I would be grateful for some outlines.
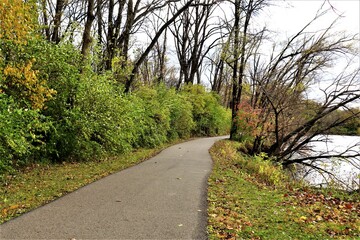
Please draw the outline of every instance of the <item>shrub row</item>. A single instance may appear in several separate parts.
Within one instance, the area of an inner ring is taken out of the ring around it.
[[[230,113],[221,106],[216,95],[206,91],[203,86],[186,86],[179,92],[161,85],[154,87],[140,86],[130,94],[123,94],[123,86],[114,79],[111,73],[98,74],[79,65],[81,57],[73,47],[68,45],[53,45],[42,41],[34,40],[27,43],[26,51],[13,58],[20,62],[32,61],[31,70],[37,78],[43,81],[39,94],[49,88],[53,94],[45,103],[44,107],[40,109],[34,109],[31,102],[23,96],[23,86],[11,85],[13,76],[6,75],[3,70],[7,63],[3,62],[0,74],[0,174],[35,163],[44,162],[82,161],[97,158],[104,155],[125,153],[137,148],[151,148],[172,140],[194,136],[205,136],[223,134],[228,133],[230,122]],[[24,85],[29,80],[20,74]]]

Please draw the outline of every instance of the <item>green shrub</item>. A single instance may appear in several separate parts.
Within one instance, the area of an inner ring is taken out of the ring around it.
[[[41,152],[46,146],[45,140],[44,136],[49,129],[51,124],[46,117],[42,115],[37,111],[25,108],[20,108],[18,104],[10,97],[5,94],[0,94],[0,174],[11,171],[15,168],[21,167],[35,161],[39,161],[39,156]]]
[[[218,96],[215,94],[210,92],[206,92],[205,87],[200,85],[188,85],[183,88],[182,93],[186,98],[192,105],[193,109],[193,119],[196,125],[193,131],[193,135],[202,136],[212,136],[222,134],[226,134],[229,132],[231,119],[230,111],[221,106]]]
[[[263,153],[255,156],[247,155],[238,151],[244,147],[244,143],[242,142],[226,140],[216,142],[210,151],[212,155],[213,154],[217,153],[216,157],[221,159],[221,168],[228,169],[234,168],[235,169],[241,169],[241,173],[246,173],[246,176],[252,179],[252,182],[273,187],[285,187],[285,185],[291,181],[289,176],[284,172],[281,166],[276,164]]]
[[[195,126],[195,122],[193,121],[192,114],[192,107],[191,103],[186,100],[184,96],[177,94],[176,95],[174,90],[170,90],[168,98],[170,113],[171,122],[170,123],[170,130],[168,131],[168,135],[169,139],[173,139],[180,138],[185,139],[190,137],[191,133]]]
[[[1,160],[0,167],[1,171],[8,171],[19,166],[48,159],[55,162],[70,161],[90,160],[106,154],[115,154],[127,152],[140,147],[155,147],[168,141],[195,136],[226,134],[229,128],[230,122],[229,111],[220,106],[218,98],[215,94],[209,93],[201,86],[187,86],[179,93],[162,85],[154,87],[139,87],[131,94],[124,94],[121,82],[115,80],[117,73],[111,72],[99,74],[92,71],[90,65],[83,66],[80,53],[72,45],[63,43],[55,45],[39,38],[30,39],[15,58],[24,63],[33,59],[31,67],[38,79],[42,80],[54,93],[53,97],[45,99],[43,108],[36,110],[31,110],[29,101],[19,101],[19,96],[10,96],[0,89],[0,121],[0,154]],[[4,73],[0,71],[0,87],[6,90],[3,78]],[[3,69],[5,62],[0,62]]]
[[[286,183],[290,181],[288,176],[285,174],[280,165],[275,164],[275,162],[268,158],[264,152],[260,154],[255,156],[246,156],[248,157],[243,156],[241,163],[245,170],[256,178],[260,182],[270,186],[279,187],[284,187]]]
[[[49,86],[56,91],[56,96],[51,100],[46,103],[46,108],[41,112],[52,120],[53,127],[47,132],[46,137],[48,143],[44,155],[54,161],[64,161],[76,152],[80,156],[83,150],[78,146],[82,144],[78,137],[81,132],[81,124],[79,121],[81,114],[75,107],[75,103],[81,81],[80,82],[81,54],[69,44],[60,44],[56,45],[43,40],[29,42],[28,50],[28,54],[34,57],[36,60],[34,68],[39,71],[39,77],[46,80]],[[92,149],[97,147],[88,145],[84,148]]]
[[[146,87],[140,87],[134,94],[137,99],[140,105],[137,111],[138,117],[141,116],[138,123],[142,126],[138,134],[139,137],[136,145],[142,147],[154,147],[163,143],[167,142],[167,134],[170,129],[170,111],[166,103],[166,99],[164,96],[160,95],[157,89],[153,89]]]
[[[124,96],[121,90],[117,88],[112,79],[105,75],[101,76],[95,74],[86,79],[82,79],[79,87],[74,109],[73,111],[77,113],[74,125],[78,127],[75,146],[72,155],[77,158],[87,159],[91,156],[95,157],[105,153],[112,153],[110,154],[123,153],[132,150],[132,145],[136,142],[138,127],[136,121],[136,107],[131,97]]]

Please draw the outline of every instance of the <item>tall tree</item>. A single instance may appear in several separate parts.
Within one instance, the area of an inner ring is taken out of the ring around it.
[[[125,84],[125,92],[129,92],[132,84],[134,81],[141,65],[147,57],[150,52],[162,34],[179,16],[190,7],[194,0],[188,0],[174,15],[168,20],[167,20],[157,32],[145,50],[138,58],[135,62],[133,66],[133,69]]]
[[[130,40],[132,35],[138,31],[150,15],[156,10],[162,9],[172,2],[176,2],[176,0],[170,0],[166,1],[158,0],[149,2],[145,2],[140,0],[121,0],[117,2],[109,0],[107,24],[106,41],[107,41],[105,67],[109,71],[112,67],[111,62],[118,52],[123,59],[124,65],[128,59],[128,52],[130,48]]]
[[[251,54],[251,48],[248,47],[249,43],[251,43],[251,38],[249,33],[251,21],[254,15],[267,5],[267,0],[235,0],[234,5],[235,10],[234,13],[234,22],[232,32],[233,43],[232,46],[232,53],[233,59],[230,65],[233,71],[232,76],[232,85],[233,83],[232,92],[231,108],[232,110],[232,125],[230,133],[230,138],[235,140],[238,129],[236,122],[237,114],[238,113],[242,95],[243,84],[245,76],[245,68],[248,59]]]
[[[200,82],[200,70],[204,59],[208,52],[216,45],[217,41],[216,37],[214,35],[218,34],[218,26],[211,22],[211,17],[216,1],[210,0],[202,1],[196,0],[193,6],[184,11],[174,23],[172,28],[170,29],[174,38],[177,56],[180,67],[180,75],[177,88],[179,88],[182,82],[186,84],[191,83],[191,84],[195,83],[195,78],[199,84]]]
[[[77,29],[82,27],[85,23],[86,19],[87,7],[87,1],[77,0],[72,1],[66,0],[39,0],[40,7],[39,18],[40,25],[44,26],[43,27],[43,34],[47,40],[57,43],[59,43],[62,39],[67,38],[64,40],[70,40],[71,43],[75,43],[77,39],[81,39],[81,35],[82,31],[76,31]]]
[[[139,74],[141,74],[140,78],[145,80],[146,79],[149,83],[154,84],[164,83],[166,75],[167,66],[167,28],[163,34],[161,39],[160,37],[149,54],[149,55],[145,61]],[[150,25],[144,29],[149,39],[151,39],[153,34],[157,32],[161,27],[163,23],[167,21],[170,17],[170,10],[169,7],[167,13],[165,14],[161,10],[152,15],[147,24]]]
[[[251,90],[246,99],[251,106],[245,111],[254,112],[254,117],[250,120],[256,123],[251,134],[252,144],[251,153],[265,152],[279,163],[285,166],[300,163],[321,170],[315,163],[324,159],[333,157],[344,158],[352,157],[356,161],[360,161],[360,154],[355,150],[360,143],[356,143],[343,152],[337,153],[324,152],[314,157],[306,153],[309,149],[309,144],[313,142],[328,141],[320,136],[327,133],[332,129],[359,118],[359,111],[350,111],[346,114],[341,115],[333,114],[342,109],[351,109],[352,104],[360,103],[360,68],[352,57],[348,64],[335,76],[326,75],[327,81],[323,79],[324,73],[333,63],[360,54],[352,47],[358,39],[353,36],[348,36],[341,34],[337,35],[332,31],[334,23],[324,30],[310,33],[306,31],[312,23],[324,14],[320,13],[313,20],[281,46],[274,44],[274,48],[268,60],[264,60],[264,55],[269,56],[268,54],[257,54],[252,58],[253,64],[249,76],[251,84]],[[314,100],[309,97],[309,92],[313,91],[310,87],[316,85],[320,85],[320,91],[316,93],[320,98]]]

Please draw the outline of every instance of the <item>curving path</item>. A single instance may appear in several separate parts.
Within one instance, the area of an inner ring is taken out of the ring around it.
[[[206,194],[207,178],[211,170],[212,163],[208,150],[214,142],[225,137],[217,137],[213,138],[203,138],[175,145],[163,151],[158,155],[138,165],[109,176],[103,179],[88,185],[55,201],[8,222],[0,226],[0,239],[206,239],[207,210]]]

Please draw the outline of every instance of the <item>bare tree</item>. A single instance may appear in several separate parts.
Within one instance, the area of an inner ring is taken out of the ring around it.
[[[183,81],[186,84],[191,83],[191,84],[195,83],[195,78],[199,84],[200,82],[200,72],[204,58],[210,50],[217,44],[218,40],[215,35],[218,35],[219,26],[212,21],[212,14],[215,8],[217,1],[209,0],[203,1],[195,0],[193,6],[184,11],[174,23],[170,30],[174,38],[176,52],[180,67],[180,75],[177,87],[178,89]]]
[[[159,0],[154,1],[128,0],[118,0],[120,1],[109,0],[108,5],[108,11],[106,23],[107,23],[106,34],[106,48],[105,69],[110,70],[111,68],[111,62],[118,52],[123,59],[124,64],[128,59],[128,52],[130,48],[130,40],[132,35],[138,31],[150,15],[156,10],[165,8],[169,3],[178,1],[176,0],[169,0],[165,1]]]
[[[142,79],[150,84],[158,84],[165,81],[167,66],[167,55],[167,28],[161,36],[157,41],[153,48],[144,62],[139,73],[139,79]],[[152,14],[146,24],[145,28],[145,32],[150,40],[153,34],[159,31],[163,23],[167,22],[170,17],[170,11],[169,7],[165,15],[163,11],[154,11],[154,14]]]
[[[359,55],[358,50],[352,47],[358,40],[356,36],[347,36],[343,34],[336,35],[332,31],[334,23],[324,30],[313,33],[305,32],[311,24],[326,12],[321,12],[308,24],[278,49],[275,44],[268,61],[264,59],[264,55],[254,54],[252,67],[249,76],[251,84],[251,95],[249,99],[252,109],[258,113],[257,131],[253,137],[252,153],[254,154],[264,151],[284,166],[296,164],[301,164],[312,167],[314,169],[327,171],[315,163],[328,158],[351,158],[356,162],[360,162],[360,153],[356,149],[360,143],[356,144],[341,152],[324,152],[316,154],[307,154],[312,150],[308,147],[314,142],[326,141],[326,138],[318,138],[330,130],[347,122],[360,117],[359,111],[350,111],[345,115],[333,115],[337,111],[351,108],[352,104],[360,102],[360,69],[356,63],[357,57],[348,57]],[[341,62],[342,57],[350,62],[337,76],[333,77],[326,73],[328,68],[338,61]],[[322,98],[314,99],[309,98],[310,86],[320,85],[320,91],[316,94]],[[353,62],[355,58],[355,69]]]
[[[246,67],[249,57],[253,54],[254,42],[256,42],[256,35],[264,33],[261,30],[260,33],[251,33],[250,31],[251,21],[254,16],[266,6],[268,5],[268,1],[264,0],[236,0],[232,1],[227,1],[233,6],[233,19],[229,20],[225,19],[226,20],[223,24],[226,29],[227,27],[228,35],[225,35],[227,39],[222,45],[221,55],[218,59],[217,65],[215,71],[212,88],[216,90],[220,88],[225,71],[225,64],[230,68],[232,72],[231,76],[232,88],[230,92],[227,88],[225,92],[227,95],[231,92],[231,99],[230,104],[232,111],[232,124],[230,132],[230,138],[235,140],[238,130],[238,126],[236,122],[237,115],[241,101],[244,82],[245,80],[245,75]]]
[[[133,66],[133,69],[125,84],[125,92],[129,92],[132,84],[134,81],[139,70],[141,65],[146,59],[148,55],[155,45],[162,34],[179,16],[190,7],[194,0],[189,0],[166,22],[165,22],[152,39],[150,43],[145,50],[138,58],[135,62]]]
[[[86,6],[86,1],[80,0],[41,0],[39,2],[41,11],[39,14],[39,21],[42,26],[44,26],[43,33],[46,39],[53,42],[58,43],[66,36],[70,42],[74,43],[79,36],[80,40],[82,35],[76,32],[77,28],[84,24],[85,24],[86,15],[87,11]]]
[[[230,38],[228,36],[225,43],[219,43],[219,46],[212,51],[206,58],[204,63],[207,70],[206,75],[211,86],[211,91],[215,92],[221,96],[223,106],[230,108],[231,95],[232,83],[232,71],[231,67],[227,63],[227,58],[229,43]]]

